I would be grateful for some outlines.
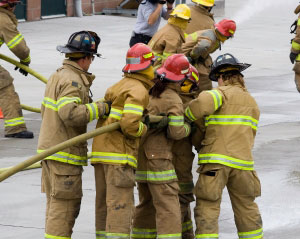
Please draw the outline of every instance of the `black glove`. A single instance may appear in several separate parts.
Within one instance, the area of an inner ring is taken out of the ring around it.
[[[166,4],[166,0],[159,0],[158,3],[164,5],[162,4]]]
[[[197,125],[193,122],[190,123],[191,128],[191,132],[190,135],[193,135],[197,130]]]
[[[156,123],[151,123],[150,120],[150,116],[148,115],[146,115],[144,119],[144,123],[147,127],[149,129],[159,129],[163,128],[167,126],[169,121],[168,117],[164,115],[160,121]]]
[[[110,101],[104,101],[103,103],[107,104],[106,112],[105,115],[108,116],[109,116],[111,108],[112,102]]]
[[[25,76],[29,75],[28,74],[28,72],[16,66],[14,70],[18,70],[19,68],[19,72]],[[22,64],[26,66],[29,66],[29,64],[23,62],[19,62]]]
[[[298,54],[291,52],[289,58],[290,56],[290,60],[293,65],[295,61],[295,60],[298,55]]]

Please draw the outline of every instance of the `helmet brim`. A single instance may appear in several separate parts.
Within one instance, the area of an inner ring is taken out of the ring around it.
[[[211,81],[218,81],[219,75],[220,74],[217,75],[218,72],[219,74],[221,70],[222,69],[229,67],[237,67],[239,72],[241,72],[245,70],[251,66],[251,64],[245,63],[239,63],[235,65],[229,64],[225,64],[215,68],[215,69],[210,72],[209,77]]]
[[[67,46],[64,46],[60,45],[56,47],[56,50],[60,52],[65,54],[74,53],[83,53],[92,54],[98,57],[101,57],[101,54],[97,53],[93,53],[89,52],[81,51],[71,48]]]
[[[126,73],[132,72],[130,73],[132,73],[144,70],[148,68],[151,64],[151,61],[146,61],[146,62],[138,64],[127,64],[123,67],[122,71]]]
[[[185,78],[186,80],[186,74],[177,75],[172,72],[167,70],[163,67],[160,68],[156,70],[156,74],[160,77],[163,76],[166,80],[176,82],[180,82],[184,80]]]

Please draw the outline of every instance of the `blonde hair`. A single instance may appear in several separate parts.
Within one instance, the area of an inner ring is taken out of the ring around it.
[[[243,76],[240,72],[236,71],[230,71],[232,72],[227,72],[223,74],[222,73],[222,78],[225,85],[233,85],[238,84],[240,85],[246,90],[245,82],[243,78]]]

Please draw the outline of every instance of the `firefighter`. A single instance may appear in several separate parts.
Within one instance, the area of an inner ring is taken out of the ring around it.
[[[188,23],[191,18],[190,8],[185,4],[178,4],[175,8],[170,14],[167,24],[162,28],[153,36],[148,45],[152,48],[153,52],[157,58],[154,65],[155,69],[159,68],[168,56],[178,53],[182,53],[181,45],[185,42],[184,30],[186,29]]]
[[[194,185],[193,180],[192,167],[195,154],[192,151],[193,144],[192,146],[191,136],[184,138],[183,139],[174,141],[172,149],[173,157],[173,162],[177,177],[180,189],[179,196],[180,206],[181,210],[182,230],[182,239],[194,239],[193,226],[191,216],[190,203],[194,201],[193,191]],[[184,105],[184,108],[186,108],[189,102],[194,99],[198,96],[198,85],[199,81],[198,76],[198,72],[194,66],[190,65],[190,74],[189,79],[186,79],[181,87],[179,95]]]
[[[203,140],[199,137],[198,149],[199,167],[197,171],[200,174],[195,187],[196,205],[194,210],[197,229],[196,230],[196,238],[219,238],[218,225],[218,220],[223,190],[226,186],[230,197],[239,238],[245,238],[254,239],[263,238],[262,220],[255,198],[261,195],[261,186],[256,172],[254,169],[254,163],[251,150],[253,146],[258,124],[260,112],[255,100],[246,89],[245,83],[241,72],[251,65],[241,63],[233,56],[227,53],[216,58],[213,64],[211,72],[209,76],[211,80],[218,81],[218,86],[215,90],[201,92],[198,98],[190,102],[185,113],[189,119],[202,127],[205,120],[205,136]]]
[[[38,152],[41,152],[51,147],[81,134],[86,133],[88,123],[100,117],[103,117],[109,113],[109,103],[95,102],[93,103],[89,94],[90,88],[95,76],[88,72],[88,70],[95,56],[100,56],[97,51],[100,40],[96,33],[88,31],[80,31],[72,34],[65,46],[58,46],[57,50],[66,56],[62,67],[58,69],[50,78],[46,86],[45,95],[42,105],[42,121],[38,146]],[[72,234],[72,229],[80,210],[82,194],[82,178],[83,166],[87,166],[87,142],[79,143],[56,153],[46,158],[42,162],[42,192],[46,193],[47,201],[45,231],[45,238],[59,238],[70,239]]]
[[[214,52],[218,49],[221,49],[221,45],[228,39],[233,37],[236,30],[236,23],[232,20],[224,19],[215,24],[215,29],[207,29],[202,31],[198,31],[191,34],[186,37],[186,41],[182,46],[183,53],[187,56],[191,58],[192,64],[195,66],[199,73],[199,92],[212,89],[212,83],[208,76],[210,72],[210,68],[212,64],[212,59],[210,54]]]
[[[187,27],[185,31],[188,34],[190,34],[197,31],[208,29],[214,29],[215,20],[211,11],[214,5],[214,0],[193,0],[191,1],[195,3],[194,4],[191,8],[191,12],[192,18]]]
[[[295,64],[293,70],[295,73],[295,81],[296,87],[299,93],[300,93],[300,52],[300,26],[299,28],[300,22],[300,5],[298,5],[298,7],[294,10],[295,14],[299,14],[298,18],[296,31],[296,35],[292,42],[292,45],[290,55],[290,59],[292,64],[296,63]]]
[[[33,138],[34,136],[32,132],[28,131],[25,122],[23,115],[19,97],[14,88],[13,81],[14,80],[7,70],[0,66],[0,107],[2,110],[4,115],[5,137],[14,138]],[[26,44],[24,37],[17,29],[18,22],[14,13],[15,7],[21,1],[11,0],[2,0],[0,3],[0,46],[5,43],[10,50],[19,58],[21,63],[27,66],[31,63],[30,50]],[[29,75],[26,71],[19,69],[19,72],[25,76]],[[18,69],[16,66],[15,70]]]
[[[150,48],[146,45],[142,43],[137,43],[127,51],[126,64],[123,69],[124,74],[124,78],[115,84],[106,91],[105,100],[112,102],[111,111],[107,119],[98,121],[97,128],[103,126],[108,125],[114,122],[119,122],[122,129],[100,135],[94,138],[92,148],[92,155],[91,162],[94,167],[96,188],[96,239],[105,238],[129,238],[134,202],[133,189],[135,185],[135,179],[134,172],[137,166],[137,155],[140,139],[147,131],[147,127],[142,121],[143,113],[148,104],[149,98],[148,90],[153,86],[154,72],[152,65],[152,61],[154,56]]]
[[[150,97],[149,104],[147,108],[148,113],[152,115],[165,115],[164,117],[166,124],[161,123],[148,126],[150,129],[145,138],[139,150],[138,167],[136,173],[136,179],[138,185],[140,204],[136,206],[133,224],[132,238],[181,238],[181,217],[179,200],[178,195],[179,190],[178,181],[174,167],[172,163],[172,145],[174,141],[187,137],[190,133],[190,125],[184,122],[184,110],[182,102],[179,96],[180,88],[183,81],[188,77],[189,71],[189,63],[187,58],[182,54],[175,54],[167,58],[163,66],[156,71],[157,77],[155,80],[155,84],[150,91]]]

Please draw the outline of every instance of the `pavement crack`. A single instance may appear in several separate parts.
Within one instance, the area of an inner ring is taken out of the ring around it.
[[[21,228],[36,229],[43,229],[43,230],[46,228],[42,227],[36,227],[24,226],[16,225],[2,224],[0,222],[0,226],[9,227],[17,228]]]

